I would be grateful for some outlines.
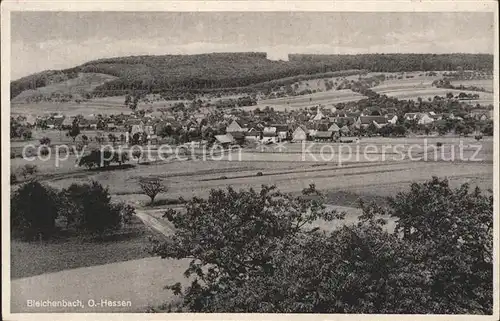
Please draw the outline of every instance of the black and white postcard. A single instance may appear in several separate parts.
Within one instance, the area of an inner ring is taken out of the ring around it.
[[[274,320],[409,320],[433,317],[444,320],[499,320],[498,101],[498,3],[494,1],[407,1],[403,2],[297,1],[134,1],[120,2],[6,1],[2,3],[2,269],[3,316],[7,320],[71,319]]]

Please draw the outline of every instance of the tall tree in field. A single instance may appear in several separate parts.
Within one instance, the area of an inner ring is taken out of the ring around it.
[[[129,106],[131,102],[131,98],[130,94],[127,94],[125,97],[125,101],[124,103],[126,107],[130,107]]]
[[[148,196],[151,200],[150,205],[153,205],[155,197],[160,193],[166,192],[167,188],[162,180],[158,178],[141,178],[139,181],[139,185],[144,194]]]
[[[72,125],[68,132],[68,134],[73,140],[74,143],[77,137],[80,133],[80,129],[78,120],[79,119],[75,118],[72,123]]]

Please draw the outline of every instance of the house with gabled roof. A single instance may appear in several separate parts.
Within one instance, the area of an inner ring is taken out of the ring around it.
[[[332,141],[334,136],[334,132],[332,131],[317,131],[314,137],[316,141]]]
[[[73,117],[67,117],[65,118],[64,118],[61,124],[61,127],[64,129],[68,129],[72,127],[74,119]]]
[[[254,141],[259,140],[261,137],[262,133],[261,131],[256,129],[253,127],[248,130],[248,131],[244,133],[245,136],[245,140]]]
[[[352,117],[339,117],[341,116],[334,118],[334,122],[340,127],[344,126],[345,125],[349,126],[355,123],[356,119]]]
[[[270,127],[275,127],[276,129],[276,134],[279,140],[286,140],[288,135],[289,129],[287,124],[274,124]]]
[[[418,118],[418,113],[405,113],[404,118],[405,120],[409,120],[409,121],[413,120],[417,120]]]
[[[226,135],[215,135],[215,139],[217,144],[221,145],[223,147],[227,147],[234,142],[234,141],[233,137],[229,134],[224,134]]]
[[[63,117],[52,117],[48,119],[46,123],[47,123],[47,127],[51,129],[58,129],[62,128],[62,123],[64,119]]]
[[[321,120],[325,118],[325,116],[319,108],[318,107],[316,115],[310,120],[314,121],[318,121]]]
[[[328,129],[328,131],[337,132],[341,131],[340,130],[340,127],[335,123],[333,123]]]
[[[295,142],[299,142],[306,141],[307,139],[307,128],[306,128],[303,126],[297,126],[293,132],[292,135],[292,141]]]
[[[394,125],[395,124],[397,123],[398,117],[396,114],[390,113],[385,115],[387,119],[387,122]]]
[[[272,142],[274,143],[278,141],[278,137],[276,129],[277,128],[272,126],[270,127],[264,127],[262,134],[262,141],[265,142]]]
[[[226,127],[226,131],[227,133],[238,132],[242,132],[244,131],[243,127],[238,121],[234,120]]]
[[[383,116],[360,116],[356,122],[355,123],[355,127],[357,128],[361,128],[361,127],[365,128],[373,124],[378,128],[380,128],[388,124],[387,118]]]
[[[429,124],[433,122],[434,122],[434,118],[432,118],[429,114],[425,113],[420,113],[418,119],[418,124],[423,125]]]
[[[347,125],[344,125],[344,126],[340,128],[340,132],[341,136],[345,136],[349,134],[350,132],[350,130]]]
[[[36,117],[30,114],[29,114],[27,115],[26,115],[23,121],[24,124],[28,126],[35,126],[37,121]]]

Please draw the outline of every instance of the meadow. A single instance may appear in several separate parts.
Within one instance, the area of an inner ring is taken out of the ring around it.
[[[485,188],[492,188],[493,156],[493,143],[490,137],[478,142],[471,138],[445,137],[430,138],[425,144],[421,138],[365,138],[359,144],[314,144],[303,157],[303,144],[288,144],[285,151],[245,149],[239,154],[216,156],[207,153],[205,159],[199,154],[186,160],[175,159],[145,163],[129,162],[134,165],[128,169],[91,171],[75,166],[76,157],[72,154],[56,168],[53,159],[46,161],[36,160],[32,162],[21,158],[11,159],[11,168],[14,170],[28,163],[36,164],[40,171],[40,180],[59,188],[66,187],[75,182],[82,182],[94,179],[109,187],[111,193],[116,199],[142,203],[148,199],[142,194],[137,183],[140,177],[153,176],[164,178],[169,186],[169,192],[158,197],[171,199],[182,197],[189,199],[194,196],[205,197],[212,188],[223,188],[229,185],[239,188],[259,187],[263,184],[276,184],[278,188],[288,192],[298,192],[311,183],[315,183],[319,189],[326,191],[333,190],[386,196],[390,192],[407,186],[409,182],[429,179],[432,175],[449,177],[458,182],[470,181]],[[347,145],[351,147],[353,155],[341,154],[342,162],[332,151],[347,151]],[[477,149],[475,145],[482,145],[475,161],[468,161]],[[426,162],[423,157],[424,144],[431,150]],[[394,146],[398,146],[405,156],[404,160],[394,152]],[[459,145],[462,141],[464,158],[459,160]],[[438,141],[444,145],[439,149],[434,148]],[[449,161],[453,149],[455,160]],[[409,157],[420,158],[420,161],[412,161]],[[409,150],[412,145],[421,146]],[[262,172],[262,176],[258,176],[257,172]]]
[[[11,278],[15,279],[29,277],[42,274],[83,267],[99,265],[145,258],[152,256],[148,253],[149,243],[148,239],[152,232],[145,226],[139,218],[133,217],[130,225],[112,240],[101,242],[93,241],[75,237],[66,238],[62,240],[52,240],[41,244],[36,242],[25,242],[17,240],[11,240]]]

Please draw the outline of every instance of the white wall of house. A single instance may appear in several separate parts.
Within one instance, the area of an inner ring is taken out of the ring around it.
[[[396,124],[396,123],[398,119],[398,118],[396,115],[394,116],[386,121],[388,121],[388,123],[395,124]]]
[[[430,115],[425,114],[423,115],[422,115],[418,121],[418,124],[423,125],[429,124],[435,121],[434,120],[434,119],[429,116]]]

